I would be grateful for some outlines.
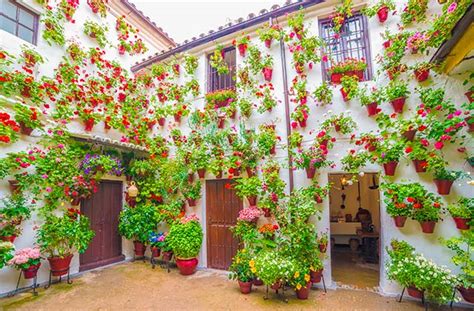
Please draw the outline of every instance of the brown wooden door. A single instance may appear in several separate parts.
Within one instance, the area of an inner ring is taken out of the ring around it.
[[[231,263],[232,259],[239,247],[239,241],[233,237],[230,227],[235,225],[237,220],[238,214],[242,207],[242,201],[235,195],[235,190],[226,188],[226,184],[232,184],[233,180],[210,180],[206,182],[206,204],[207,226],[207,263],[209,268],[222,269],[227,270]]]
[[[119,214],[122,208],[122,182],[118,181],[101,181],[98,192],[89,199],[81,201],[81,212],[90,219],[91,227],[95,234],[94,238],[85,253],[80,255],[80,271],[91,269],[123,260],[122,249],[122,239],[118,232]]]

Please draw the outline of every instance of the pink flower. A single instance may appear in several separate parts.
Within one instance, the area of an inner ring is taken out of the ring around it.
[[[457,4],[458,3],[454,2],[448,7],[447,13],[451,13],[456,10],[457,6]]]
[[[443,142],[439,141],[435,143],[434,146],[435,148],[439,150],[443,148],[444,146]]]

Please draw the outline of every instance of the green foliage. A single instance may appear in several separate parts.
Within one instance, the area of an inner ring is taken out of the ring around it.
[[[474,288],[474,263],[473,254],[472,250],[474,249],[474,230],[466,230],[468,231],[463,231],[460,237],[453,237],[447,240],[441,239],[444,244],[451,250],[456,254],[450,259],[456,266],[460,268],[462,272],[457,276],[459,284],[467,288]]]
[[[45,29],[42,34],[44,40],[51,46],[53,42],[61,46],[64,46],[66,40],[65,40],[64,17],[60,11],[46,10],[44,17],[41,21],[45,24]]]
[[[152,204],[148,203],[141,203],[134,207],[125,207],[121,212],[119,218],[119,233],[126,238],[130,240],[139,241],[143,243],[148,243],[148,238],[151,232],[155,231],[158,224],[159,216],[157,212],[157,208]]]
[[[333,97],[332,88],[330,87],[328,82],[324,81],[321,85],[317,87],[313,93],[314,98],[316,99],[321,106],[323,106],[327,105],[331,103]]]
[[[0,269],[7,265],[8,261],[13,258],[13,252],[15,248],[13,244],[9,242],[6,242],[0,241]]]
[[[410,93],[408,89],[408,85],[406,82],[399,80],[391,80],[384,90],[384,93],[388,101],[391,101],[400,98],[406,98]]]
[[[90,20],[87,20],[84,25],[84,34],[85,34],[91,37],[95,38],[100,48],[105,48],[108,42],[107,37],[108,28],[106,25],[102,25],[97,23]]]
[[[404,26],[412,25],[410,24],[414,23],[418,23],[424,21],[426,18],[426,11],[428,7],[428,0],[408,0],[406,5],[401,14],[401,20]]]
[[[202,229],[199,221],[195,220],[189,220],[185,222],[185,218],[170,227],[169,233],[166,239],[167,244],[172,248],[177,258],[185,259],[194,258],[198,255],[201,247],[203,235]]]
[[[80,253],[84,253],[95,234],[90,228],[89,220],[86,216],[78,214],[71,215],[66,213],[61,216],[56,216],[51,214],[47,216],[44,223],[37,232],[37,242],[40,247],[42,253],[46,254],[50,257],[65,257],[72,254],[76,251]]]
[[[238,196],[241,197],[245,197],[258,196],[261,191],[262,186],[262,182],[258,176],[251,176],[253,177],[246,178],[242,178],[236,179],[236,182],[234,186],[233,186],[236,191]]]
[[[457,217],[472,220],[474,219],[474,198],[461,197],[456,203],[448,204],[447,208],[452,217]]]
[[[250,260],[249,264],[251,271],[267,285],[271,285],[276,283],[280,281],[284,283],[288,282],[293,277],[295,269],[295,262],[286,258],[276,250],[272,250],[263,250],[259,252],[256,256],[254,260]]]
[[[248,282],[253,280],[254,276],[249,265],[250,260],[252,259],[252,255],[248,249],[244,248],[239,250],[238,250],[236,254],[233,258],[232,264],[229,268],[230,273],[229,278],[233,280],[238,280],[242,282]]]

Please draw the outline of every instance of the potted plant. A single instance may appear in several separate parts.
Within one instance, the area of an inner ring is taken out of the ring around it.
[[[447,208],[454,220],[457,228],[461,230],[469,230],[470,226],[470,223],[474,217],[474,198],[461,197],[456,203],[448,204]]]
[[[463,231],[460,237],[454,237],[447,240],[441,239],[447,247],[456,254],[450,259],[455,265],[459,267],[462,272],[457,275],[457,288],[465,300],[470,303],[474,303],[474,279],[472,273],[472,268],[474,264],[474,260],[472,258],[472,250],[474,246],[473,242],[474,238],[472,229],[471,230]]]
[[[327,132],[332,126],[338,132],[344,134],[348,134],[353,132],[356,128],[356,124],[352,117],[343,112],[339,114],[330,113],[322,116],[327,117],[322,123],[322,128]]]
[[[189,206],[192,207],[196,206],[196,202],[201,196],[201,190],[202,184],[198,181],[194,183],[190,183],[186,188],[181,190],[184,196],[187,200]]]
[[[198,173],[199,178],[201,179],[205,178],[206,168],[207,170],[209,163],[210,159],[209,151],[205,145],[201,145],[203,146],[196,147],[191,154],[189,161],[189,166],[193,171],[197,171]]]
[[[154,258],[160,257],[161,249],[161,247],[165,238],[165,237],[164,233],[160,232],[151,232],[149,236],[148,244],[149,243],[150,244],[151,256]]]
[[[413,192],[409,190],[415,190],[419,192],[420,188],[416,187],[411,188],[411,184],[384,183],[380,186],[384,191],[384,201],[386,204],[386,209],[388,214],[394,219],[395,225],[398,229],[404,227],[407,217],[412,216],[413,206],[416,202],[412,195],[417,196],[416,192]]]
[[[107,5],[108,0],[87,0],[87,3],[93,12],[93,13],[98,14],[103,18],[105,18],[107,15]]]
[[[56,216],[51,214],[47,216],[44,223],[37,232],[37,242],[40,247],[41,253],[47,255],[51,270],[53,276],[60,276],[68,274],[70,263],[75,252],[81,253],[85,252],[94,235],[94,231],[90,229],[89,219],[76,210],[72,209],[60,216]]]
[[[119,233],[127,239],[133,240],[135,255],[137,257],[143,257],[146,250],[146,245],[148,242],[150,233],[155,231],[158,223],[158,213],[156,207],[150,203],[139,203],[133,208],[126,206],[121,212],[119,218]]]
[[[438,194],[443,195],[448,195],[455,180],[462,178],[467,175],[465,172],[452,170],[446,168],[446,163],[442,157],[436,154],[431,154],[431,156],[427,159],[428,163],[428,170],[433,173],[434,177],[434,182],[437,187]]]
[[[300,132],[294,131],[293,130],[288,138],[289,143],[289,147],[292,148],[292,149],[301,147],[301,144],[303,140],[303,136]]]
[[[360,82],[364,80],[364,71],[367,67],[367,63],[366,63],[365,59],[347,58],[345,60],[335,64],[329,68],[328,67],[327,73],[330,75],[332,83],[338,84],[342,82],[342,76],[356,76]]]
[[[364,8],[362,12],[369,17],[373,17],[373,16],[377,15],[380,23],[384,23],[387,20],[389,12],[395,10],[395,3],[391,0],[379,0],[377,3],[372,6]]]
[[[238,223],[240,221],[251,223],[255,223],[257,222],[259,217],[262,216],[262,211],[258,208],[255,206],[251,206],[244,208],[243,209],[239,211],[239,215],[237,219]]]
[[[278,102],[274,94],[274,88],[272,83],[267,83],[259,86],[259,89],[255,92],[255,96],[259,99],[261,99],[260,105],[259,106],[257,110],[259,113],[270,112],[271,112],[274,107],[276,107],[276,106]]]
[[[22,104],[17,104],[14,106],[15,114],[15,120],[20,124],[21,133],[26,135],[30,135],[33,130],[42,127],[41,121],[40,123],[39,118],[38,110],[33,107],[28,107]]]
[[[28,220],[31,216],[31,211],[33,207],[32,205],[28,204],[26,198],[19,194],[16,194],[6,197],[1,200],[3,206],[0,210],[0,214],[3,216],[2,221],[11,224],[15,226],[19,226],[23,220]]]
[[[290,279],[290,284],[294,287],[298,299],[304,300],[308,299],[309,295],[309,291],[312,283],[309,281],[311,280],[310,275],[310,267],[306,264],[302,262],[298,262],[300,263],[295,264],[294,269],[295,270],[293,275]]]
[[[240,198],[246,197],[248,201],[250,206],[256,206],[257,198],[261,191],[262,186],[262,182],[258,176],[253,176],[248,178],[242,178],[236,179],[235,185],[233,186],[236,191],[236,193]]]
[[[411,52],[411,54],[418,54],[416,53],[425,51],[428,45],[429,36],[421,32],[417,31],[413,33],[408,33],[408,37],[406,42],[406,46]]]
[[[406,26],[410,25],[415,22],[423,22],[426,18],[426,12],[428,5],[428,0],[409,0],[406,5],[403,9],[401,15],[401,20],[403,25]]]
[[[430,143],[426,140],[423,139],[414,141],[406,143],[405,152],[410,160],[414,163],[415,169],[417,173],[423,173],[427,171],[429,153],[426,145]]]
[[[388,84],[384,90],[385,96],[389,102],[391,102],[394,112],[398,113],[402,113],[405,103],[407,97],[410,93],[408,89],[408,85],[405,81],[397,80],[398,81],[393,80]]]
[[[326,81],[323,81],[321,85],[317,87],[313,93],[313,96],[321,106],[329,105],[332,101],[333,96],[332,89]]]
[[[288,26],[292,29],[293,33],[297,35],[298,40],[301,40],[303,38],[305,30],[304,29],[304,14],[302,10],[297,12],[293,15],[289,16],[288,21]]]
[[[229,66],[225,60],[224,58],[225,52],[224,47],[220,45],[218,45],[213,53],[210,57],[209,62],[210,66],[215,69],[219,75],[224,75],[229,73],[230,71]]]
[[[359,90],[357,96],[359,100],[361,105],[366,107],[368,114],[368,116],[374,116],[378,114],[381,110],[378,106],[382,99],[382,95],[380,91],[374,87],[369,90],[367,88],[363,88]]]
[[[254,273],[265,284],[271,287],[272,289],[277,290],[283,286],[294,274],[294,263],[274,249],[265,250],[265,249],[257,253],[253,260],[248,261],[252,273]]]
[[[243,33],[242,32],[241,36],[236,39],[233,40],[232,44],[235,46],[237,46],[239,53],[241,57],[245,57],[245,54],[250,42],[250,36],[246,35]]]
[[[273,58],[271,55],[267,54],[261,61],[262,73],[266,82],[271,82],[272,78],[273,68]]]
[[[358,94],[358,85],[359,79],[356,75],[350,76],[346,75],[341,78],[341,86],[340,91],[342,95],[344,101],[346,102],[350,100]]]
[[[15,248],[13,244],[10,242],[0,241],[0,269],[7,265],[11,258],[12,259],[13,257],[13,252]]]
[[[317,242],[320,253],[326,253],[329,239],[328,233],[326,230],[326,232],[319,234],[318,233]]]
[[[310,277],[311,283],[315,284],[320,282],[322,278],[322,275],[324,267],[322,260],[317,257],[318,256],[313,256],[313,259],[311,263],[310,270]]]
[[[32,68],[33,67],[37,64],[39,63],[40,64],[44,63],[44,59],[43,58],[39,53],[25,45],[22,45],[22,58],[24,62],[26,67]]]
[[[44,40],[50,45],[53,43],[55,43],[63,47],[66,42],[64,24],[63,26],[64,17],[59,10],[46,10],[44,16],[41,21],[45,26],[45,28],[42,34]]]
[[[100,48],[105,48],[108,42],[107,37],[108,27],[92,21],[91,20],[87,20],[84,24],[84,34],[96,40]]]
[[[267,155],[274,154],[276,153],[275,147],[276,149],[276,143],[279,138],[276,133],[274,125],[270,125],[264,124],[259,126],[259,131],[260,129],[257,139],[257,145],[259,149],[259,150],[263,155]]]
[[[295,161],[295,166],[306,170],[306,174],[308,179],[314,178],[317,169],[328,166],[333,163],[327,159],[327,149],[324,145],[318,146],[313,145],[306,149],[299,149],[295,152],[293,156]]]
[[[441,219],[440,214],[442,213],[440,199],[431,193],[426,192],[423,198],[418,198],[418,202],[413,204],[413,210],[411,218],[419,222],[421,226],[423,233],[433,233],[436,223]]]
[[[283,31],[279,25],[278,24],[270,25],[266,23],[259,29],[257,29],[257,34],[262,42],[264,42],[265,46],[270,50],[271,46],[273,40],[277,40],[277,41],[281,39],[283,35]]]
[[[300,104],[295,107],[295,109],[291,114],[291,118],[294,120],[291,124],[292,128],[296,128],[298,125],[302,128],[306,128],[306,122],[308,118],[309,114],[309,107],[305,104]]]
[[[237,95],[235,89],[223,89],[225,90],[220,90],[208,93],[205,96],[206,102],[208,107],[211,108],[215,109],[228,106],[231,102],[236,101],[237,97]]]
[[[20,125],[13,120],[10,115],[10,114],[4,112],[0,112],[0,141],[1,145],[15,142],[18,138],[18,134],[20,131]]]
[[[248,249],[245,248],[238,250],[236,254],[233,258],[231,266],[229,268],[230,273],[229,275],[229,279],[238,280],[239,286],[242,294],[248,294],[251,292],[254,275],[251,270],[249,263],[252,258],[250,253]]]
[[[30,279],[36,277],[38,271],[41,265],[41,257],[39,248],[26,248],[15,251],[14,257],[7,263],[12,266],[16,269],[22,271],[25,279]]]
[[[176,262],[181,274],[184,275],[190,275],[194,273],[198,262],[197,256],[201,247],[203,235],[202,229],[197,216],[193,214],[182,218],[176,223],[171,226],[168,236],[166,238],[166,242],[173,251],[176,256]]]
[[[394,176],[400,158],[403,154],[403,142],[394,140],[389,138],[384,138],[379,144],[375,153],[377,156],[376,161],[383,165],[386,176]]]

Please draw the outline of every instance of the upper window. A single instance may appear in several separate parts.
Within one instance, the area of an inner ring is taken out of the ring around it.
[[[208,57],[208,70],[207,91],[210,92],[224,89],[235,88],[236,64],[236,49],[233,47],[229,47],[224,50],[224,59],[227,64],[229,68],[229,74],[219,74],[215,68],[211,67],[209,61],[211,54]]]
[[[16,2],[11,0],[2,0],[0,6],[0,28],[32,44],[36,44],[38,24],[39,16]]]
[[[320,37],[326,42],[325,52],[329,57],[328,62],[322,62],[322,70],[324,79],[328,81],[327,69],[332,66],[331,60],[335,63],[343,61],[347,58],[364,59],[367,63],[367,68],[364,73],[364,80],[370,80],[372,77],[372,72],[368,32],[367,21],[365,17],[358,12],[351,17],[347,19],[341,29],[340,34],[336,34],[333,30],[331,20],[329,19],[319,20]]]

